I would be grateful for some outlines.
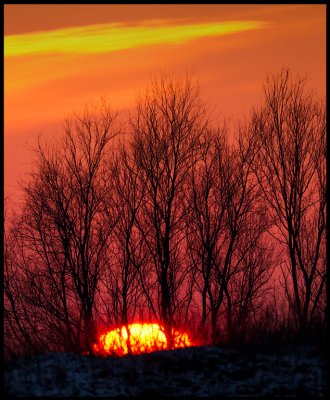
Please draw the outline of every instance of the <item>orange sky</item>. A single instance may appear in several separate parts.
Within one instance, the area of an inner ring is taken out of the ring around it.
[[[35,145],[38,134],[52,136],[60,134],[62,121],[68,114],[91,100],[97,100],[104,94],[116,110],[126,110],[133,106],[137,92],[144,89],[152,76],[162,71],[181,73],[191,70],[199,81],[203,96],[211,104],[215,116],[219,115],[234,118],[247,115],[252,106],[258,104],[262,93],[261,83],[267,73],[278,72],[283,66],[309,75],[309,86],[321,95],[325,96],[326,62],[326,10],[325,5],[8,5],[4,5],[5,48],[5,194],[17,199],[17,179],[24,176],[30,168],[32,155],[29,146]]]

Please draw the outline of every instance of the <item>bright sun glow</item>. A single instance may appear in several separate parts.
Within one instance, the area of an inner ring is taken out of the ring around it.
[[[135,354],[146,353],[159,350],[164,350],[168,348],[164,328],[155,323],[133,323],[133,324],[112,330],[100,336],[99,344],[95,346],[95,351],[101,353],[117,355],[121,356],[130,353]],[[177,331],[173,331],[174,348],[178,348],[191,346],[191,343],[187,333]]]

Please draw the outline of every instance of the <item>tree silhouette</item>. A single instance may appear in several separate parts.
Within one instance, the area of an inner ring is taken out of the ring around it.
[[[290,309],[295,318],[297,327],[303,331],[316,319],[319,312],[323,313],[326,280],[325,253],[326,192],[325,177],[325,117],[324,104],[316,100],[312,93],[306,91],[305,80],[295,76],[288,70],[283,70],[280,74],[268,78],[264,87],[264,103],[260,110],[254,113],[254,125],[253,132],[259,143],[258,160],[256,167],[256,175],[263,192],[264,198],[272,211],[274,227],[273,234],[287,250],[288,258],[281,261],[286,295]]]
[[[36,152],[35,168],[28,182],[24,185],[25,201],[21,215],[16,220],[16,236],[17,246],[20,250],[16,258],[21,291],[10,291],[17,304],[23,304],[25,316],[24,323],[26,329],[33,324],[34,334],[48,349],[52,349],[52,344],[61,346],[65,349],[90,349],[94,333],[94,302],[100,276],[107,264],[108,239],[113,227],[105,216],[103,211],[110,195],[108,183],[103,178],[105,155],[111,139],[114,135],[114,115],[104,102],[100,108],[88,109],[67,119],[64,126],[65,134],[60,140],[46,147],[40,143]]]
[[[221,319],[222,337],[226,335],[233,337],[235,329],[246,321],[257,297],[271,274],[270,266],[262,257],[257,259],[256,254],[261,252],[263,248],[261,243],[268,224],[264,208],[260,203],[258,186],[253,177],[252,167],[256,149],[253,139],[241,132],[237,148],[228,145],[225,126],[221,131],[210,131],[200,139],[200,155],[192,170],[190,190],[190,203],[191,211],[188,218],[188,231],[187,238],[189,245],[191,260],[198,272],[196,278],[196,286],[201,295],[202,310],[201,327],[205,330],[206,321],[210,315],[212,342],[220,341],[219,320],[221,314],[227,314],[226,320]]]
[[[134,163],[125,146],[121,144],[109,163],[109,172],[108,179],[113,182],[112,195],[113,213],[116,217],[117,222],[114,228],[110,247],[111,257],[114,265],[107,269],[103,280],[105,291],[110,297],[104,296],[104,305],[110,310],[107,314],[107,320],[113,320],[117,323],[126,325],[136,317],[137,312],[141,312],[144,304],[150,311],[149,318],[156,315],[152,299],[146,269],[150,261],[150,255],[148,251],[142,234],[137,225],[137,219],[144,200],[144,188],[139,185],[139,179],[137,167]]]
[[[143,205],[138,223],[152,258],[159,286],[159,315],[165,327],[169,345],[171,347],[171,331],[174,324],[174,318],[180,295],[179,289],[185,277],[186,272],[183,266],[183,243],[184,238],[183,225],[184,209],[183,205],[186,189],[188,173],[192,166],[194,159],[194,153],[198,144],[198,136],[203,130],[205,126],[204,111],[201,104],[197,89],[189,78],[182,80],[176,80],[164,75],[154,81],[146,96],[139,99],[136,116],[131,121],[133,139],[132,146],[135,162],[139,171],[140,184],[145,188]]]

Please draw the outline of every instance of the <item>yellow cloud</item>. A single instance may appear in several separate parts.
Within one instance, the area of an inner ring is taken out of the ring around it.
[[[4,41],[4,53],[6,58],[7,57],[42,54],[61,53],[96,53],[109,52],[150,45],[183,43],[200,37],[221,36],[249,30],[261,29],[265,24],[265,22],[259,21],[232,21],[212,23],[177,25],[156,25],[154,21],[149,23],[145,22],[135,26],[129,26],[122,24],[112,24],[92,25],[54,30],[49,31],[5,36]]]

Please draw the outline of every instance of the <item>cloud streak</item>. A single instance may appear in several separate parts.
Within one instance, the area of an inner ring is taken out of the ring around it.
[[[267,24],[262,21],[241,21],[230,21],[213,23],[183,24],[168,25],[160,21],[156,23],[151,21],[147,22],[143,22],[138,25],[132,26],[128,26],[124,24],[109,24],[91,25],[54,30],[42,32],[37,32],[15,35],[7,35],[4,39],[4,54],[6,58],[11,57],[48,54],[61,53],[73,53],[82,54],[105,53],[151,45],[172,44],[179,44],[203,37],[222,36],[252,30],[261,29]]]

